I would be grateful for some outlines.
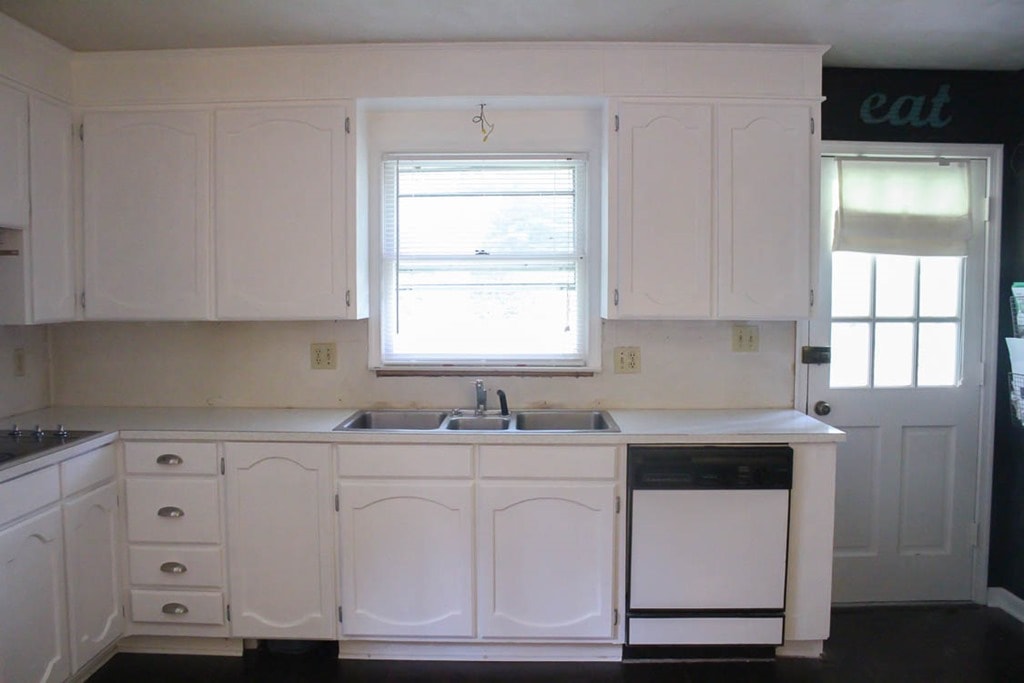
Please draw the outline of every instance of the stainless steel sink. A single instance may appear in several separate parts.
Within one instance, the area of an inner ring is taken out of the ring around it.
[[[446,429],[455,430],[468,430],[483,431],[508,430],[513,421],[510,417],[496,416],[452,416],[445,425]]]
[[[610,415],[603,411],[543,410],[537,411],[524,411],[516,414],[515,429],[521,431],[599,431],[618,432],[619,428]]]
[[[335,431],[361,430],[378,430],[382,431],[399,430],[437,430],[448,416],[448,412],[433,410],[365,410],[358,412],[334,428]]]

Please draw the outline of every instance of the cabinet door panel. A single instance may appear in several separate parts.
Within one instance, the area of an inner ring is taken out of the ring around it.
[[[808,106],[732,105],[718,107],[719,238],[718,313],[720,318],[801,318],[809,315],[811,247],[811,169],[818,164],[811,156],[812,136],[810,128],[811,110]]]
[[[346,636],[469,636],[473,635],[472,524],[472,482],[383,484],[346,482],[339,485],[341,507],[339,544],[341,564],[341,595],[344,614],[343,631]]]
[[[478,515],[479,629],[484,638],[578,638],[609,639],[613,637],[613,590],[615,485],[510,485],[479,484]]]
[[[330,464],[330,447],[324,444],[256,443],[229,443],[225,445],[228,539],[229,588],[232,611],[232,636],[248,638],[332,638],[335,632],[336,608],[333,550],[333,489]]]
[[[37,323],[69,321],[76,317],[76,297],[72,179],[72,118],[70,110],[37,97],[32,97],[30,102],[31,124],[30,128],[32,223],[29,233],[31,262],[32,321]]]
[[[200,319],[208,317],[210,115],[204,112],[182,112],[94,113],[85,116],[84,167],[84,258],[87,319]]]
[[[118,566],[118,526],[117,483],[110,483],[104,487],[65,502],[63,506],[68,573],[68,595],[72,661],[75,672],[120,636],[123,631],[123,623]]]
[[[60,508],[56,507],[0,533],[0,651],[0,681],[46,683],[64,681],[71,672],[67,644],[68,639]]]
[[[0,158],[3,162],[0,166],[0,226],[9,227],[28,228],[30,219],[29,198],[29,116],[27,95],[13,88],[0,84]]]
[[[340,106],[217,111],[216,119],[216,210],[217,316],[230,319],[337,318],[346,317],[346,157],[345,108]]]
[[[618,305],[611,308],[615,317],[657,318],[706,318],[711,316],[711,289],[712,229],[711,210],[712,186],[711,107],[703,105],[621,103],[619,107],[617,216],[614,231],[618,238],[608,247],[616,251]]]

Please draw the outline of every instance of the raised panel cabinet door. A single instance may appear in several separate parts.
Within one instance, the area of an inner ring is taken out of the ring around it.
[[[614,635],[614,595],[613,582],[615,519],[615,484],[579,484],[539,485],[482,483],[478,491],[478,619],[480,635],[485,638],[613,639]]]
[[[462,637],[474,635],[472,557],[473,510],[472,482],[430,483],[369,483],[360,481],[339,483],[340,514],[339,542],[341,579],[342,633],[347,636],[406,636]]]
[[[98,112],[84,115],[84,251],[85,317],[92,319],[159,320],[202,319],[209,317],[209,231],[210,113],[194,111],[155,111],[147,112]]]
[[[334,558],[333,487],[330,463],[330,446],[325,444],[263,443],[229,443],[225,445],[229,581],[232,636],[247,638],[331,638],[335,636],[336,610]]]
[[[23,683],[47,683],[64,681],[71,673],[69,656],[60,508],[56,507],[0,532],[0,649],[0,681]]]
[[[346,223],[347,195],[346,110],[344,106],[243,109],[216,112],[216,263],[217,317],[224,319],[326,319],[346,317],[347,268]]]
[[[4,160],[0,165],[0,227],[17,228],[28,228],[30,219],[29,176],[29,120],[28,97],[25,93],[0,83],[0,160]]]
[[[609,247],[617,298],[612,292],[611,318],[707,318],[711,316],[712,264],[712,109],[708,105],[638,102],[621,102],[618,107],[617,162],[613,172],[617,174],[616,209]]]
[[[729,319],[784,319],[805,318],[809,315],[811,254],[811,173],[819,167],[817,157],[812,158],[811,107],[802,105],[730,105],[718,107],[718,283],[718,317]]]
[[[30,100],[31,127],[30,132],[32,225],[29,232],[31,263],[32,321],[38,323],[71,321],[76,315],[76,285],[74,239],[72,163],[72,115],[68,108],[34,96]]]
[[[124,629],[118,565],[118,530],[119,526],[117,484],[112,482],[86,494],[64,501],[63,508],[68,586],[68,612],[73,670],[78,671],[81,667],[120,637]]]

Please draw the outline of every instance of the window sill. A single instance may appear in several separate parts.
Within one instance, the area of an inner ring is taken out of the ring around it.
[[[503,368],[426,367],[422,368],[397,368],[375,369],[376,377],[536,377],[592,377],[598,374],[598,370],[590,368]]]

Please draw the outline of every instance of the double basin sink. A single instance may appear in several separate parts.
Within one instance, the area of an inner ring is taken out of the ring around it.
[[[507,415],[464,415],[457,411],[417,410],[361,410],[337,426],[334,431],[425,431],[448,430],[541,432],[618,432],[619,428],[609,414],[603,411],[541,410],[521,411]]]

